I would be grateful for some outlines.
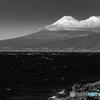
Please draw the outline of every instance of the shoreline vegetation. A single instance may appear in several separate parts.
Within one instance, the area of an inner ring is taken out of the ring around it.
[[[50,53],[48,52],[53,53],[100,53],[100,50],[88,51],[90,50],[84,51],[76,51],[78,50],[74,51],[76,50],[71,51],[63,50],[0,50],[0,53],[26,53],[24,52],[29,53]]]
[[[97,82],[97,81],[94,83],[88,83],[82,86],[83,85],[79,84],[78,83],[73,85],[72,87],[72,91],[67,92],[64,90],[56,94],[56,95],[49,98],[47,99],[50,100],[100,100],[100,97],[98,96],[90,96],[92,97],[88,96],[78,96],[74,94],[77,93],[88,92],[86,93],[95,92],[100,93],[100,81]]]

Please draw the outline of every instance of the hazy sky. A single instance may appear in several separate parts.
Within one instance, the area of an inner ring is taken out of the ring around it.
[[[38,29],[45,26],[53,23],[59,19],[64,16],[72,16],[76,19],[80,20],[89,18],[91,16],[100,16],[100,0],[0,0],[0,40],[10,38],[17,37],[25,35],[36,32]]]

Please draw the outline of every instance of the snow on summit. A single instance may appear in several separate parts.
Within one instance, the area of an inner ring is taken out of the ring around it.
[[[86,29],[90,28],[88,29],[100,28],[100,16],[92,16],[89,18],[85,20],[82,20],[80,21],[76,19],[71,16],[65,16],[63,17],[54,23],[45,27],[47,30],[63,30],[61,29],[66,30],[79,30],[83,28],[83,29],[87,28]]]
[[[61,19],[51,25],[58,25],[56,24],[63,25],[67,23],[74,23],[72,24],[79,22],[77,20],[70,16],[65,16],[61,18]]]

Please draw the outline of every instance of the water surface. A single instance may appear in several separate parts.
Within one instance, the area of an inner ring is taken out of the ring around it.
[[[72,86],[76,83],[83,84],[95,82],[100,80],[100,53],[56,53],[55,52],[49,53],[41,53],[37,52],[37,53],[13,52],[14,53],[8,52],[1,52],[0,55],[0,92],[2,97],[23,97],[26,95],[28,96],[46,98],[56,92],[62,90],[60,89],[65,89],[66,91],[70,91]]]

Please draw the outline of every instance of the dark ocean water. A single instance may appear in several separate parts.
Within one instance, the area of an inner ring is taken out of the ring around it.
[[[100,80],[100,53],[13,53],[2,53],[4,52],[0,53],[0,100],[6,100],[14,98],[12,99],[16,100],[45,100],[50,96],[55,93],[63,89],[67,90],[65,91],[70,91],[72,86],[76,83],[83,84],[92,83]]]

